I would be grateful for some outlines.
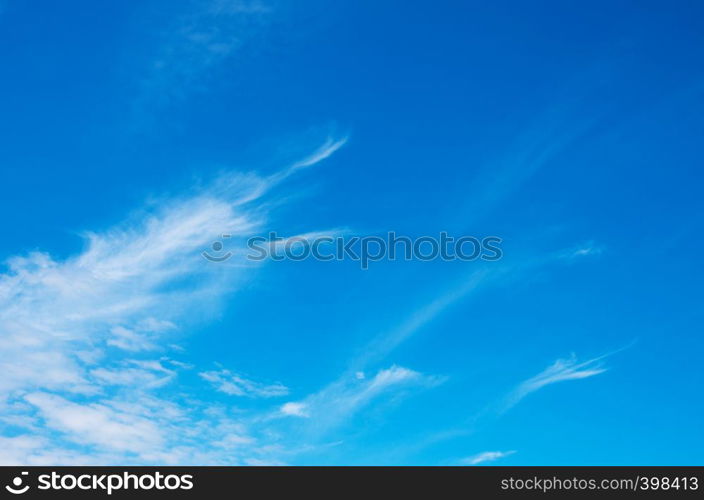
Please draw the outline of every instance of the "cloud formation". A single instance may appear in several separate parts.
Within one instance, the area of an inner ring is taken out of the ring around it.
[[[605,356],[594,358],[580,363],[573,354],[570,358],[564,359],[559,359],[540,373],[535,376],[528,379],[518,385],[510,394],[506,399],[504,406],[504,411],[514,406],[529,394],[549,385],[564,381],[585,379],[605,372],[607,369],[603,367],[603,360]]]
[[[201,378],[211,383],[214,388],[218,391],[229,395],[265,398],[283,396],[289,394],[289,389],[282,384],[278,383],[268,385],[253,381],[233,373],[225,369],[215,371],[209,371],[198,373]]]
[[[258,418],[202,402],[186,394],[163,391],[191,366],[176,359],[181,353],[174,345],[175,336],[221,307],[223,299],[246,279],[253,264],[236,258],[216,266],[199,255],[220,234],[228,232],[236,256],[244,254],[244,239],[267,224],[267,214],[263,198],[287,175],[264,176],[230,172],[208,185],[176,197],[161,199],[139,211],[119,225],[103,231],[85,233],[86,249],[77,255],[59,261],[43,251],[8,259],[6,272],[0,275],[0,372],[0,434],[6,446],[0,447],[0,463],[244,463],[248,460],[270,460],[267,447],[258,442],[250,425]],[[289,392],[283,384],[264,384],[224,369],[200,372],[200,377],[225,394],[262,398],[282,396]],[[330,156],[345,140],[333,140],[292,166],[311,166]],[[281,171],[292,173],[291,166]]]
[[[423,374],[405,367],[393,365],[378,371],[372,378],[359,378],[356,374],[347,373],[318,392],[291,406],[282,409],[282,413],[292,416],[307,416],[304,432],[313,442],[324,437],[330,432],[351,421],[355,415],[377,399],[385,395],[392,394],[399,396],[408,389],[431,388],[445,381],[444,377]]]
[[[478,465],[482,463],[488,462],[495,461],[515,453],[515,451],[487,451],[462,459],[461,463],[465,465]]]

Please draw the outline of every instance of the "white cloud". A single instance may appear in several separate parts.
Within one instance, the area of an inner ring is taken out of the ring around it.
[[[328,158],[343,146],[345,145],[348,139],[347,137],[338,138],[328,137],[325,143],[321,145],[318,149],[308,156],[292,164],[286,172],[287,176],[297,171],[314,165]]]
[[[310,416],[307,410],[307,406],[305,403],[297,402],[288,402],[281,406],[280,410],[283,415],[299,417],[306,418]]]
[[[269,398],[287,395],[289,391],[287,387],[280,383],[270,384],[264,384],[247,379],[228,370],[224,369],[216,371],[209,371],[198,373],[201,378],[211,383],[214,388],[218,391],[229,395],[240,396]]]
[[[589,241],[565,251],[559,254],[559,257],[567,261],[572,261],[580,258],[589,257],[594,257],[602,254],[604,250],[603,246],[599,245],[592,241]]]
[[[489,462],[497,460],[513,454],[516,452],[514,451],[486,451],[461,460],[461,463],[467,465],[477,465],[481,463]]]
[[[32,436],[23,435],[15,437],[0,437],[0,449],[3,451],[0,454],[0,465],[6,466],[9,465],[15,465],[24,461],[25,457],[31,453],[41,449],[46,443],[40,438]]]
[[[112,336],[106,340],[107,345],[119,348],[128,351],[134,351],[153,350],[156,346],[143,335],[141,335],[134,331],[117,325],[110,330]]]
[[[602,373],[606,371],[602,363],[605,356],[591,359],[580,363],[573,354],[569,359],[559,359],[539,374],[524,381],[508,396],[503,409],[505,410],[513,406],[529,394],[549,385],[563,381],[585,379]]]
[[[152,388],[159,387],[167,384],[172,381],[176,375],[175,371],[163,367],[159,361],[150,361],[130,360],[122,363],[120,367],[111,369],[102,367],[91,370],[90,373],[91,377],[103,385],[129,386],[129,387]]]
[[[309,396],[300,403],[305,405],[305,410],[309,418],[310,425],[308,431],[309,437],[315,438],[347,423],[361,410],[382,396],[390,394],[400,395],[405,389],[428,387],[433,387],[443,382],[444,378],[436,376],[426,375],[404,367],[394,365],[386,369],[379,370],[373,378],[365,379],[359,379],[355,374],[349,374],[340,378],[320,391]]]
[[[74,403],[62,397],[42,392],[28,394],[25,399],[37,408],[49,427],[69,435],[79,443],[99,446],[104,449],[128,452],[137,454],[147,449],[159,447],[163,444],[164,438],[162,429],[153,421],[138,415],[118,411],[100,403],[86,404]]]
[[[250,458],[269,459],[267,452],[257,450],[258,441],[249,435],[246,425],[223,409],[191,400],[180,402],[156,398],[138,391],[130,396],[102,399],[91,402],[75,402],[54,394],[41,392],[28,394],[23,398],[34,407],[43,422],[42,430],[47,436],[15,441],[8,444],[8,450],[0,448],[0,462],[53,465],[62,464],[210,464],[214,465],[243,464]]]

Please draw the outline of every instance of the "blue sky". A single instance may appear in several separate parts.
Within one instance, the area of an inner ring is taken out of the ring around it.
[[[115,2],[4,1],[0,2],[0,137],[0,207],[3,217],[0,259],[0,462],[10,464],[466,464],[545,465],[703,464],[702,340],[702,172],[704,15],[700,2],[345,2],[254,0]],[[250,262],[242,257],[245,238],[274,231],[285,236],[313,233],[379,235],[391,230],[414,237],[439,234],[501,236],[503,257],[499,262],[381,261],[364,271],[355,262]],[[215,265],[199,255],[225,232],[234,236],[224,244],[236,257]]]

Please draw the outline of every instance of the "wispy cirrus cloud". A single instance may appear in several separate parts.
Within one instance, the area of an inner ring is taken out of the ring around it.
[[[588,241],[584,243],[563,251],[559,254],[559,258],[563,259],[570,262],[581,258],[599,256],[604,252],[604,247],[592,241]]]
[[[107,341],[107,345],[127,351],[135,351],[133,352],[154,350],[156,346],[152,341],[151,337],[157,336],[168,330],[175,330],[176,326],[172,323],[168,321],[159,322],[149,317],[147,320],[141,321],[136,324],[133,329],[129,329],[122,326],[117,326],[109,330],[111,334]]]
[[[607,371],[603,364],[604,356],[597,357],[580,363],[573,354],[570,358],[556,360],[555,362],[537,375],[526,380],[521,383],[509,394],[504,403],[503,408],[503,412],[514,406],[529,394],[549,385],[564,381],[585,379],[598,375]]]
[[[243,236],[259,225],[246,210],[235,210],[231,200],[201,194],[180,200],[171,200],[155,210],[145,213],[143,217],[102,233],[87,234],[88,247],[83,253],[63,261],[57,261],[47,254],[38,252],[8,260],[9,272],[0,276],[0,317],[3,333],[0,339],[3,355],[0,365],[6,374],[0,388],[9,391],[31,385],[77,392],[91,392],[91,383],[82,360],[110,349],[143,350],[172,330],[162,325],[184,319],[185,304],[195,300],[208,307],[227,286],[221,281],[222,277],[204,265],[198,254],[212,236],[224,230]],[[43,368],[42,374],[36,370],[37,365]]]
[[[202,379],[207,381],[218,391],[230,395],[239,396],[267,398],[272,397],[284,396],[289,393],[289,389],[284,385],[280,383],[270,384],[265,384],[245,378],[226,369],[214,371],[205,371],[198,374]]]
[[[144,63],[135,106],[141,111],[159,109],[184,99],[192,93],[207,88],[211,77],[226,61],[231,60],[244,45],[266,28],[275,12],[273,1],[255,0],[196,0],[171,8],[177,12],[169,18],[162,9],[148,18],[157,17],[162,28],[156,31],[156,42],[150,56]],[[154,22],[145,23],[144,30],[154,31]]]
[[[486,269],[481,269],[471,274],[459,284],[453,287],[414,310],[408,317],[401,321],[397,327],[381,333],[372,339],[362,355],[353,363],[359,373],[363,374],[362,370],[367,364],[381,360],[414,334],[429,324],[448,309],[486,284],[489,277],[500,273],[493,273]]]
[[[466,465],[477,465],[488,462],[492,462],[511,455],[516,452],[512,450],[510,451],[488,451],[482,452],[472,456],[462,459],[459,463]]]
[[[290,402],[281,407],[280,413],[285,416],[304,417],[302,433],[313,442],[324,437],[331,431],[351,421],[355,415],[378,398],[390,394],[399,395],[409,389],[430,388],[442,383],[446,379],[440,376],[428,375],[400,366],[393,365],[388,368],[379,370],[372,378],[361,378],[351,375],[344,375],[321,390],[300,401]]]
[[[176,376],[176,371],[165,367],[160,361],[154,360],[127,360],[122,362],[117,367],[99,367],[89,371],[91,378],[100,384],[106,386],[120,386],[150,388],[156,388],[167,384],[173,380]]]

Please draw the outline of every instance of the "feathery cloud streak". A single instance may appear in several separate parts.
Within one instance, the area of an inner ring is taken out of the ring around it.
[[[461,460],[461,463],[467,465],[476,465],[487,462],[495,461],[502,458],[509,456],[516,452],[512,450],[510,451],[489,451],[483,452],[478,454]]]
[[[543,371],[535,376],[528,379],[518,385],[515,390],[510,393],[505,402],[503,412],[514,406],[529,394],[549,385],[564,381],[585,379],[605,372],[607,369],[603,367],[603,360],[606,356],[602,356],[579,363],[573,354],[570,358],[557,360]]]

